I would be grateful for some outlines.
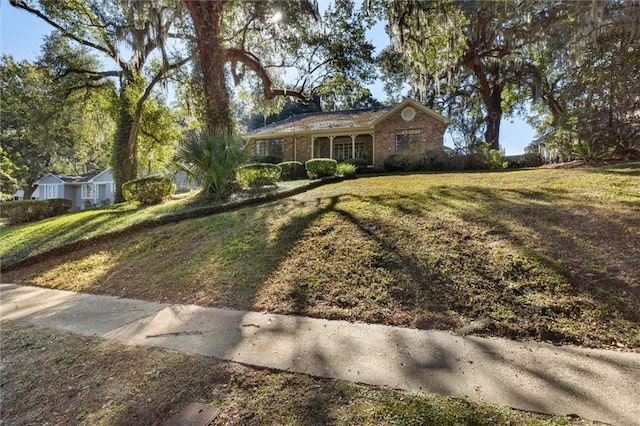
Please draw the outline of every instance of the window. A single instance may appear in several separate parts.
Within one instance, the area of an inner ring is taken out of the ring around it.
[[[273,139],[269,140],[256,140],[256,150],[255,155],[260,157],[269,156],[279,157],[282,158],[282,151],[283,153],[282,144],[282,139]]]
[[[352,148],[353,150],[353,144],[352,140],[350,136],[339,136],[334,138],[333,143],[333,154],[332,158],[338,161],[343,161],[353,157]]]
[[[89,184],[86,184],[82,186],[82,199],[93,199],[94,197],[94,189],[93,185]]]
[[[47,199],[58,198],[58,184],[46,184],[44,185],[43,186],[43,193],[44,199]]]
[[[396,133],[396,151],[400,151],[408,149],[411,146],[420,142],[420,130],[405,130]]]

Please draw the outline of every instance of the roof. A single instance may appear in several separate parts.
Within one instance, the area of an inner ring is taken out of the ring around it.
[[[322,112],[300,114],[278,122],[259,128],[248,133],[247,136],[256,136],[274,134],[335,130],[348,128],[369,127],[379,118],[383,116],[388,112],[390,108],[382,109],[367,109],[340,111]]]
[[[392,108],[390,107],[370,109],[308,113],[298,115],[254,130],[246,134],[244,138],[269,137],[287,134],[321,132],[360,129],[372,129],[378,123],[406,106],[410,105],[445,123],[450,122],[444,116],[411,99],[405,99],[404,101]]]
[[[54,177],[58,179],[65,184],[81,184],[90,182],[96,177],[111,169],[109,167],[101,172],[94,172],[76,176],[61,174],[48,173],[44,176],[35,182],[34,185],[37,185],[48,176]]]

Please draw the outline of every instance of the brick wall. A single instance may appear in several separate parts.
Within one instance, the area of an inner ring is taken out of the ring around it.
[[[375,168],[382,168],[384,159],[389,155],[395,152],[396,132],[407,130],[420,130],[420,142],[423,149],[443,150],[443,142],[444,132],[446,131],[447,125],[440,120],[414,107],[416,113],[413,119],[409,121],[405,121],[401,116],[402,110],[398,111],[387,118],[375,127]]]
[[[293,161],[294,157],[294,148],[293,137],[291,136],[287,136],[282,139],[282,155],[283,161]]]
[[[311,136],[296,136],[296,160],[303,163],[311,158]]]

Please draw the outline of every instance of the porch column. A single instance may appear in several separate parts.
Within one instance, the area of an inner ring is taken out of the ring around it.
[[[330,154],[329,158],[333,159],[333,141],[335,136],[329,136],[330,142]]]
[[[375,168],[376,162],[375,163],[376,158],[376,149],[375,136],[375,132],[373,132],[371,133],[372,141],[372,163]]]
[[[355,155],[355,143],[357,135],[352,134],[351,136],[350,134],[352,141],[352,153],[351,158],[356,158]]]

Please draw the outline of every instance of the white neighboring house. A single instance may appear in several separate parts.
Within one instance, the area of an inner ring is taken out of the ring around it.
[[[77,210],[104,204],[111,204],[114,198],[115,186],[111,169],[108,168],[98,173],[92,173],[80,176],[57,175],[50,173],[35,182],[37,188],[33,195],[34,198],[42,200],[56,198],[63,198],[72,200],[72,210]]]

